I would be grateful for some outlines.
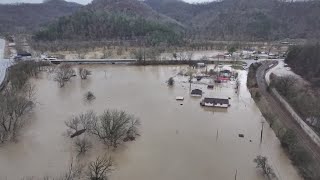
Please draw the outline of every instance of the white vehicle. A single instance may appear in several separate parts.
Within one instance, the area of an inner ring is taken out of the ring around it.
[[[43,59],[46,60],[52,61],[57,60],[57,58],[53,57],[47,57]]]

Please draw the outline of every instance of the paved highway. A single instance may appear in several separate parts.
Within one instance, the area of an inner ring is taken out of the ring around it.
[[[6,71],[6,69],[10,66],[11,62],[10,64],[10,60],[6,59],[3,59],[4,55],[5,41],[2,39],[0,39],[0,85],[4,79]]]

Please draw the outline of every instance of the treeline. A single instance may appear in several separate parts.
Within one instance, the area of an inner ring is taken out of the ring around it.
[[[147,45],[156,45],[161,43],[165,43],[170,45],[182,43],[182,36],[166,25],[137,16],[130,16],[120,13],[111,13],[103,11],[82,10],[84,11],[79,11],[72,15],[65,17],[61,17],[58,21],[53,23],[46,28],[38,32],[34,36],[35,41],[45,41],[68,40],[103,40],[101,39],[110,40],[119,39],[124,40],[141,39],[142,37]]]
[[[290,48],[287,56],[285,60],[286,63],[291,67],[294,72],[300,75],[305,79],[310,82],[314,85],[319,87],[320,85],[320,58],[319,60],[320,54],[320,44],[318,43],[316,44],[309,44],[302,46],[295,46]]]

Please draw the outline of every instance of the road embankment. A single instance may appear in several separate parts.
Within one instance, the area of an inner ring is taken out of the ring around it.
[[[263,115],[269,123],[270,126],[274,131],[293,163],[297,168],[303,178],[308,179],[316,180],[320,179],[320,149],[317,144],[301,126],[296,120],[290,112],[281,102],[270,87],[267,85],[266,78],[266,74],[269,70],[277,65],[278,61],[265,61],[260,64],[257,68],[249,68],[248,82],[255,82],[253,87],[248,86],[253,98],[260,110]],[[288,138],[289,134],[291,136]]]

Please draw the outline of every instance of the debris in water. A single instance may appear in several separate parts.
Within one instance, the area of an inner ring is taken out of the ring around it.
[[[73,138],[82,134],[86,131],[86,129],[82,129],[82,130],[77,131],[69,137]]]
[[[239,137],[244,138],[244,134],[239,134]]]
[[[183,101],[184,99],[185,98],[181,96],[177,96],[176,99],[178,101]]]

